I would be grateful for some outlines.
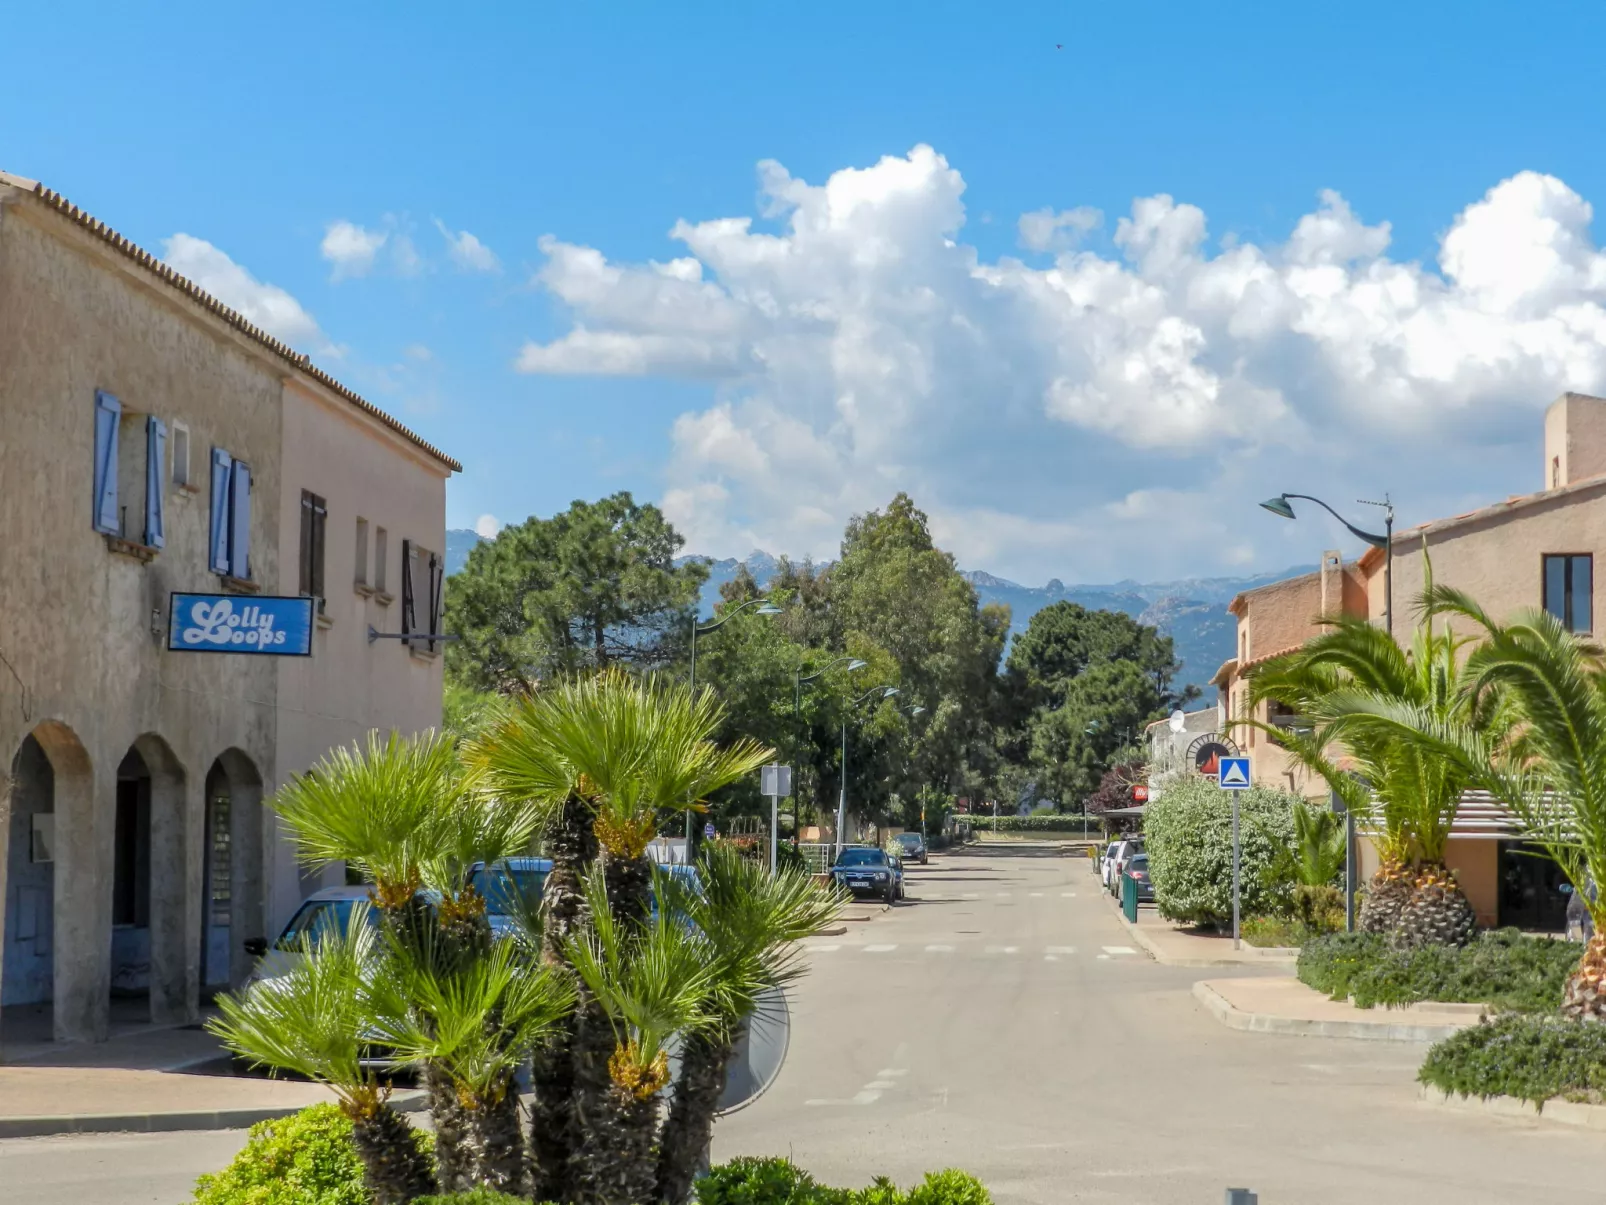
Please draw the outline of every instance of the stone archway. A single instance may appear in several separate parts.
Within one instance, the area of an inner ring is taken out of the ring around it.
[[[253,761],[240,750],[230,748],[213,761],[205,782],[205,847],[203,886],[199,894],[201,983],[206,991],[239,986],[249,974],[254,960],[243,949],[246,939],[266,936],[266,884],[262,778]]]
[[[148,929],[146,986],[149,993],[150,1017],[153,1023],[180,1023],[193,1020],[198,1013],[198,970],[190,953],[194,948],[190,932],[192,886],[189,865],[190,830],[184,769],[165,740],[154,734],[143,734],[132,745],[128,757],[137,757],[145,772],[143,808],[143,866],[138,869],[148,877],[139,901],[142,906],[140,918]]]

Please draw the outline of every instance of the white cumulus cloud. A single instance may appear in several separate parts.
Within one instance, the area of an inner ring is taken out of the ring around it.
[[[292,295],[279,287],[259,281],[248,271],[211,243],[184,233],[178,233],[164,241],[164,259],[171,267],[269,333],[291,346],[329,352],[327,342],[317,323]]]
[[[321,256],[333,265],[332,278],[336,280],[367,275],[372,269],[378,254],[389,238],[388,232],[368,229],[345,220],[338,220],[328,225],[320,246]]]
[[[1023,214],[1017,226],[1022,246],[1054,255],[1047,265],[983,256],[965,238],[964,178],[932,147],[807,183],[772,161],[760,164],[758,213],[675,222],[670,235],[683,252],[663,262],[617,263],[602,250],[547,237],[537,282],[568,309],[571,328],[520,351],[522,372],[679,378],[709,383],[709,402],[675,421],[664,505],[696,551],[832,555],[846,516],[909,489],[963,563],[1035,580],[1131,572],[1171,574],[1310,560],[1336,533],[1317,522],[1275,524],[1252,504],[1283,489],[1329,495],[1336,504],[1393,490],[1406,522],[1539,485],[1539,410],[1560,391],[1606,389],[1606,258],[1592,241],[1590,204],[1555,177],[1520,171],[1446,218],[1435,264],[1391,257],[1391,226],[1356,214],[1338,191],[1324,191],[1280,242],[1214,241],[1205,212],[1168,194],[1136,198],[1097,250],[1098,213],[1075,205]]]

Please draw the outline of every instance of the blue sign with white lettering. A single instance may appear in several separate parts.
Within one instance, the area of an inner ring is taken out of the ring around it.
[[[175,593],[170,598],[169,651],[236,653],[260,655],[311,656],[314,598],[293,596],[251,596]]]

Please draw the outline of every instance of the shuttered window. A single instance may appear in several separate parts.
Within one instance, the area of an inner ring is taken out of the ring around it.
[[[401,585],[401,625],[403,634],[410,636],[417,630],[416,624],[414,582],[414,546],[410,540],[403,539],[401,549],[401,568],[402,572]]]
[[[322,600],[325,596],[325,579],[324,574],[327,506],[325,498],[302,489],[301,495],[300,549],[299,554],[299,594]]]
[[[429,651],[434,652],[437,648],[437,641],[433,638],[440,634],[441,629],[443,602],[443,565],[440,555],[431,552],[428,557],[428,566],[430,589],[429,622],[428,631],[431,637],[428,643]]]
[[[118,398],[103,391],[96,391],[94,412],[95,432],[92,514],[93,527],[97,531],[111,535],[121,535],[118,506],[118,437],[122,408]]]
[[[230,572],[230,525],[229,518],[232,457],[222,449],[213,447],[211,458],[209,566],[214,572],[226,575]]]
[[[248,580],[251,576],[249,549],[251,505],[251,471],[248,465],[236,460],[233,464],[230,475],[230,525],[229,554],[230,574],[237,579]]]

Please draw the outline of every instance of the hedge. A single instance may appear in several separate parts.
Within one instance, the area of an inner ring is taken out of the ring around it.
[[[1477,1097],[1510,1096],[1530,1101],[1540,1106],[1552,1097],[1598,1104],[1606,1095],[1606,1025],[1566,1020],[1555,1016],[1511,1015],[1464,1030],[1432,1046],[1419,1072],[1419,1081],[1448,1093]]]
[[[784,1158],[739,1157],[714,1168],[696,1183],[698,1205],[993,1205],[987,1189],[970,1174],[954,1169],[927,1174],[923,1182],[905,1193],[886,1177],[879,1177],[870,1185],[858,1191],[819,1185],[810,1174]]]
[[[1302,947],[1296,972],[1304,983],[1337,999],[1352,998],[1358,1007],[1397,1007],[1420,1001],[1486,1003],[1505,1011],[1535,1012],[1554,1011],[1561,1003],[1565,983],[1581,957],[1582,947],[1574,942],[1530,937],[1513,928],[1482,933],[1464,948],[1430,946],[1408,951],[1394,949],[1378,934],[1333,934],[1314,939]]]
[[[1087,833],[1091,836],[1102,832],[1099,818],[1082,814],[1056,813],[1033,814],[1023,817],[1016,815],[1002,815],[997,818],[995,831],[993,817],[983,812],[960,818],[969,822],[975,834],[996,831],[1001,833],[1040,832],[1071,832],[1082,834],[1085,822]]]
[[[320,1104],[286,1117],[262,1121],[250,1127],[247,1143],[223,1171],[199,1177],[193,1200],[198,1205],[369,1205],[369,1197],[364,1187],[362,1167],[352,1142],[352,1124],[333,1104]]]
[[[1163,795],[1146,806],[1143,822],[1144,847],[1160,915],[1187,924],[1228,926],[1232,913],[1232,875],[1231,798],[1210,779],[1191,776],[1167,787]],[[1238,793],[1240,816],[1240,883],[1242,916],[1284,913],[1291,904],[1287,887],[1272,885],[1266,872],[1279,852],[1293,842],[1292,805],[1303,797],[1261,786]]]

